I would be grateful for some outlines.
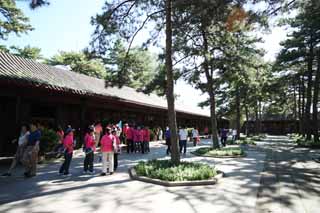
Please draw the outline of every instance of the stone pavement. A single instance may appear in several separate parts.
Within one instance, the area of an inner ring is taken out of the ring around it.
[[[257,212],[270,213],[315,213],[320,211],[320,164],[313,161],[312,158],[319,156],[320,150],[312,150],[305,148],[295,148],[293,144],[288,141],[287,137],[268,137],[267,142],[263,142],[259,145],[267,153],[264,170],[261,177],[261,184],[259,190],[257,204]]]
[[[302,186],[306,184],[304,188],[296,195],[290,184],[286,182],[286,175],[282,178],[280,183],[272,178],[268,184],[267,178],[280,170],[272,168],[276,161],[277,168],[285,167],[284,161],[279,160],[280,152],[277,145],[279,138],[270,137],[264,142],[259,143],[258,148],[250,148],[247,152],[247,157],[235,159],[219,159],[196,157],[189,153],[195,147],[189,147],[188,154],[182,159],[189,161],[200,161],[216,167],[225,172],[227,176],[216,185],[210,186],[177,187],[169,188],[130,180],[127,170],[139,161],[157,158],[168,158],[165,154],[165,146],[158,143],[151,143],[151,153],[146,155],[138,154],[122,154],[119,161],[120,165],[118,172],[111,176],[101,177],[97,175],[93,176],[82,175],[83,155],[78,155],[72,162],[72,177],[62,178],[56,174],[60,163],[53,163],[41,166],[38,177],[25,180],[21,177],[22,171],[17,170],[17,175],[10,178],[0,178],[0,212],[94,212],[182,212],[186,213],[207,212],[223,213],[244,212],[285,212],[284,209],[296,209],[293,204],[298,196],[302,203],[307,202],[319,202],[318,190],[319,180],[314,170],[318,165],[310,161],[310,155],[316,155],[310,151],[297,149],[294,153],[286,142],[285,150],[291,150],[290,164],[295,166],[297,170],[305,172],[303,174],[295,175],[297,183]],[[295,212],[316,212],[312,210],[308,211],[304,208]],[[96,163],[96,172],[100,172],[101,165]],[[306,160],[301,162],[297,155],[302,157]],[[260,187],[261,172],[263,174],[262,183]],[[208,141],[204,141],[202,146],[208,145]],[[308,185],[303,179],[308,177]],[[273,205],[279,199],[278,206]],[[280,189],[282,193],[274,193]]]

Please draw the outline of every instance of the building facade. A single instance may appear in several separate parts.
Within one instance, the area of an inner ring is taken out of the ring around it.
[[[63,127],[70,125],[77,130],[78,135],[82,135],[84,130],[88,125],[98,121],[105,121],[109,123],[117,123],[120,121],[146,125],[150,127],[158,127],[165,128],[167,125],[167,115],[166,100],[153,94],[147,95],[128,87],[112,87],[106,88],[104,80],[93,78],[88,76],[46,65],[27,59],[0,52],[0,116],[1,120],[0,125],[1,129],[0,140],[0,155],[5,155],[14,151],[14,146],[9,142],[13,139],[16,138],[21,124],[36,121],[47,127],[53,127],[59,125]],[[198,109],[191,109],[177,102],[176,107],[176,112],[178,125],[185,125],[191,127],[198,127],[201,133],[205,127],[210,127],[210,120],[208,114]],[[227,121],[221,121],[219,125],[227,125]]]

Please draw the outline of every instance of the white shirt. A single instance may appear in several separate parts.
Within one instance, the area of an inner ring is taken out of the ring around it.
[[[18,140],[18,145],[20,146],[24,144],[27,140],[30,133],[28,131],[24,134],[21,134]]]
[[[180,140],[187,140],[188,133],[186,129],[180,129],[179,132]]]
[[[235,129],[232,130],[232,135],[235,136],[237,135],[237,130]]]
[[[199,133],[197,129],[193,129],[192,132],[192,137],[195,138],[199,136]]]

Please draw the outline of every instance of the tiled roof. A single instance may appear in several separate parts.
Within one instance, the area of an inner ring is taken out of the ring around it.
[[[19,81],[31,84],[37,87],[44,87],[52,90],[61,91],[65,91],[81,95],[100,96],[114,97],[120,99],[120,101],[125,101],[143,105],[147,105],[152,107],[166,109],[167,107],[167,103],[165,99],[153,94],[147,95],[125,86],[121,88],[115,87],[105,87],[105,82],[103,79],[99,79],[55,67],[39,63],[33,60],[23,58],[6,53],[0,51],[0,79],[12,80]],[[176,101],[176,111],[191,114],[199,115],[208,117],[208,113],[200,108],[186,106]]]

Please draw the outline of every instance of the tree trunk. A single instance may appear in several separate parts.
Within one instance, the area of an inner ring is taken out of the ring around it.
[[[260,129],[259,125],[260,127],[259,115],[259,111],[258,107],[259,105],[258,100],[255,107],[255,133],[256,135],[260,133]]]
[[[311,122],[311,110],[312,94],[313,80],[312,82],[313,72],[313,65],[314,57],[313,50],[313,46],[311,43],[310,47],[308,60],[307,65],[308,78],[307,81],[307,92],[305,114],[305,121],[304,125],[306,129],[306,131],[305,131],[307,135],[306,139],[309,140],[311,140],[312,127]]]
[[[319,93],[320,75],[320,50],[318,50],[317,57],[317,66],[316,77],[314,83],[314,89],[313,106],[313,121],[314,125],[313,126],[314,142],[317,143],[319,142],[318,124],[318,101]]]
[[[299,134],[302,134],[301,128],[302,114],[302,91],[301,76],[298,76],[298,112],[299,124],[299,128],[298,130]]]
[[[305,130],[306,130],[304,125],[305,121],[305,95],[306,91],[305,86],[305,75],[303,75],[302,78],[302,112],[301,127],[300,125],[301,131],[303,136],[305,136],[306,132]]]
[[[205,30],[203,28],[202,33],[204,48],[204,56],[203,54],[204,60],[204,69],[207,80],[207,91],[209,95],[210,99],[210,112],[211,120],[212,136],[213,148],[219,148],[218,133],[217,129],[217,125],[215,99],[214,85],[213,81],[213,77],[210,73],[209,66],[209,61],[207,57],[207,53],[209,53],[209,50],[208,43]]]
[[[237,134],[236,139],[238,140],[240,137],[240,133],[241,129],[240,124],[241,114],[241,110],[240,101],[241,103],[240,92],[239,87],[237,87],[236,96],[236,124]]]
[[[294,100],[293,112],[294,120],[298,119],[297,118],[297,110],[298,112],[297,107],[297,101],[296,86],[296,81],[294,78],[293,87],[293,100],[294,98],[293,102]]]
[[[249,111],[247,103],[245,105],[246,122],[245,129],[245,135],[248,136],[249,132],[248,128],[249,122]]]
[[[172,12],[172,1],[170,0],[166,0],[165,6],[166,8],[166,55],[165,60],[167,79],[167,89],[166,94],[168,109],[168,119],[171,136],[171,159],[172,163],[176,165],[180,163],[180,157],[178,143],[177,132],[176,115],[175,110],[174,87],[173,71],[172,58],[172,18],[171,20]]]

